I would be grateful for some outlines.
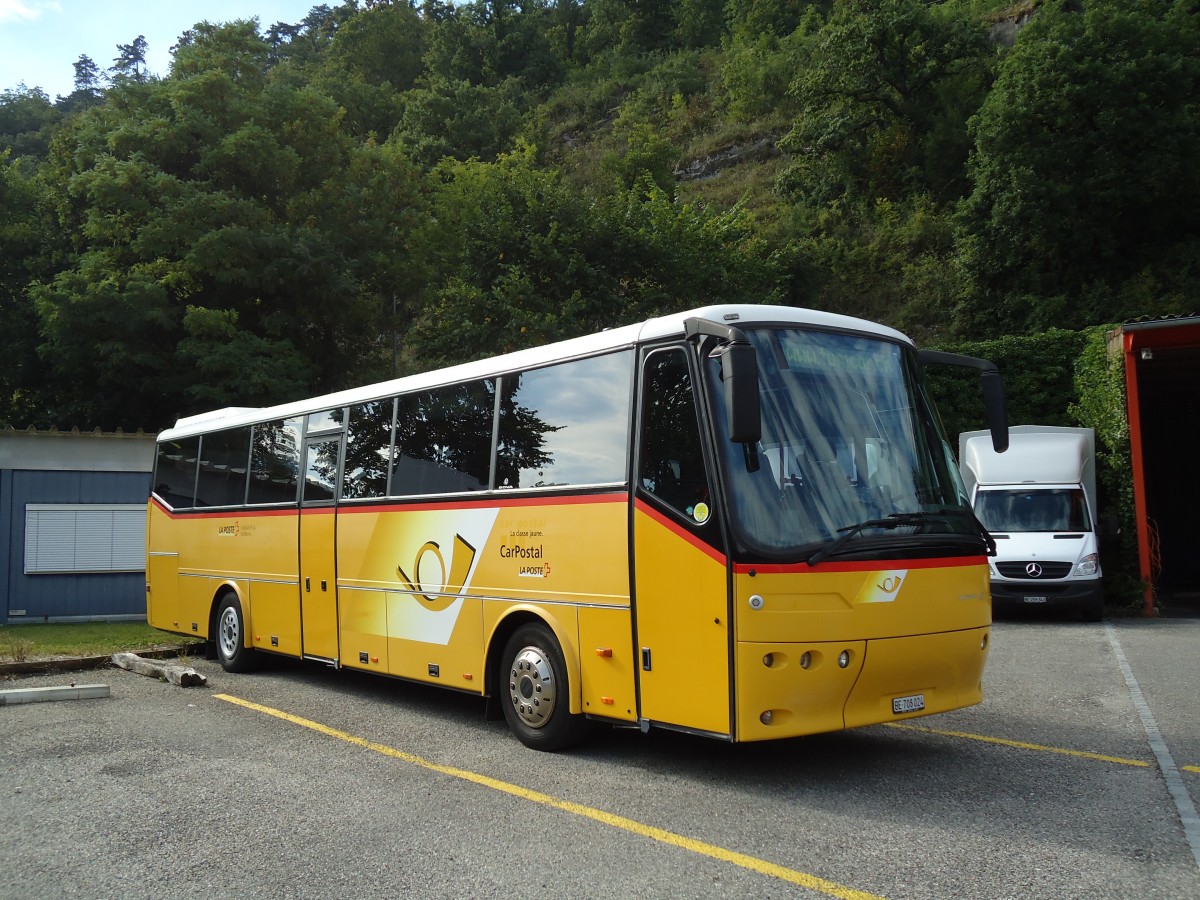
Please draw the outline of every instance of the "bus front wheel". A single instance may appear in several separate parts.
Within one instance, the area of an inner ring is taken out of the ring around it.
[[[587,725],[583,715],[571,715],[569,708],[569,692],[564,655],[551,630],[542,623],[529,623],[518,628],[506,643],[501,665],[499,690],[506,720],[511,730],[521,742],[532,749],[551,751],[564,749],[577,741]]]
[[[219,602],[215,640],[217,656],[220,663],[226,671],[235,673],[248,671],[252,668],[253,650],[245,646],[245,623],[239,599],[233,592],[226,592]]]

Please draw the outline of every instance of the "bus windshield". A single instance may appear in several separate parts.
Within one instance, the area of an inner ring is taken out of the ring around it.
[[[950,538],[962,554],[979,552],[980,528],[972,513],[952,453],[921,386],[914,357],[903,345],[879,337],[802,328],[767,327],[744,329],[757,352],[762,428],[761,440],[754,446],[718,439],[734,535],[744,551],[772,559],[803,560],[837,540],[837,556],[887,547],[892,554],[923,555],[918,546],[932,535],[972,537],[973,541]],[[706,362],[707,378],[722,430],[728,417],[720,401],[720,359],[712,354]],[[954,555],[944,536],[934,542],[940,555]]]

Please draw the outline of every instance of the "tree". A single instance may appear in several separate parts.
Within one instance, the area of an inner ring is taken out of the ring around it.
[[[113,75],[114,81],[129,80],[137,82],[144,82],[147,76],[146,67],[146,53],[148,45],[144,35],[138,35],[131,44],[123,45],[117,44],[118,55],[113,61],[113,65],[109,70]]]
[[[510,149],[520,126],[520,86],[514,79],[493,87],[472,84],[466,81],[432,78],[427,87],[410,90],[403,96],[404,108],[394,136],[409,148],[414,159],[424,166],[431,167],[444,158],[468,159],[474,157],[489,160]]]
[[[12,151],[14,157],[44,158],[48,152],[50,140],[54,130],[62,119],[62,111],[55,106],[41,88],[29,88],[22,84],[16,88],[0,92],[0,153],[7,149]]]
[[[1200,282],[1200,175],[1193,159],[1200,136],[1195,97],[1200,96],[1200,21],[1189,3],[1129,4],[1098,0],[1082,8],[1073,3],[1048,3],[1022,32],[1001,65],[995,86],[971,126],[976,145],[969,167],[975,188],[962,209],[962,259],[973,280],[973,293],[960,309],[964,328],[978,335],[1039,330],[1052,325],[1070,327],[1146,314],[1190,311]]]
[[[0,153],[0,357],[5,361],[0,367],[0,427],[10,426],[18,428],[44,424],[42,417],[46,384],[46,373],[37,356],[38,322],[36,311],[27,294],[29,280],[39,273],[46,262],[46,231],[35,180],[5,151]]]
[[[141,86],[75,118],[59,137],[46,174],[61,224],[75,249],[61,270],[32,288],[45,336],[45,358],[64,383],[88,384],[91,389],[60,398],[56,415],[66,421],[153,428],[170,422],[181,414],[216,405],[258,405],[360,383],[386,372],[382,342],[393,289],[402,288],[407,255],[401,250],[418,203],[410,164],[396,149],[355,145],[340,129],[340,111],[330,99],[310,89],[268,83],[263,64],[270,50],[252,21],[219,26],[202,23],[178,49],[170,77]]]
[[[346,111],[345,125],[353,134],[364,136],[371,134],[386,138],[401,116],[401,93],[414,87],[423,70],[423,61],[429,25],[408,3],[398,2],[377,5],[361,11],[340,26],[315,70],[310,83],[335,98]]]
[[[85,55],[81,55],[73,65],[74,73],[74,89],[67,99],[68,106],[73,111],[89,107],[99,102],[102,98],[102,75],[98,66],[91,58]]]
[[[826,24],[803,44],[792,92],[800,110],[780,147],[795,157],[781,182],[789,197],[819,205],[846,196],[898,199],[912,192],[927,192],[940,201],[954,200],[966,192],[965,164],[969,147],[964,124],[984,97],[989,49],[982,23],[966,12],[913,0],[838,0]]]
[[[739,209],[720,213],[699,205],[678,204],[647,179],[629,190],[593,199],[574,190],[559,173],[537,168],[528,146],[493,163],[445,161],[435,172],[441,184],[434,202],[438,217],[415,238],[436,262],[423,309],[407,339],[409,361],[416,366],[460,361],[596,331],[691,305],[722,302],[763,302],[772,299],[776,272]]]

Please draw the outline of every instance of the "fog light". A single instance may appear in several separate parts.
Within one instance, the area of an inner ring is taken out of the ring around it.
[[[981,650],[986,650],[988,643],[988,635],[985,634],[982,638],[981,643]]]
[[[768,653],[763,656],[763,666],[770,668],[773,664],[774,659],[772,653]]]
[[[768,710],[761,713],[760,718],[760,722],[765,725],[770,725],[773,720],[773,714],[771,710]]]
[[[801,668],[806,670],[810,667],[812,660],[811,653],[806,651],[806,652],[802,654],[799,661]]]
[[[850,659],[849,651],[844,650],[839,655],[837,661],[840,668],[845,668],[849,665]]]

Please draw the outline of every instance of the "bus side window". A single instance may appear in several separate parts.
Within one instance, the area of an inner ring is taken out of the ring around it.
[[[254,425],[251,452],[251,469],[249,481],[247,503],[252,504],[283,503],[295,503],[297,498],[297,484],[300,465],[300,440],[303,418],[295,418]]]
[[[693,389],[686,356],[682,349],[654,353],[646,361],[641,418],[641,448],[639,468],[639,484],[643,489],[687,518],[700,522],[707,520],[710,501],[709,484],[704,462]]]
[[[194,503],[200,440],[197,436],[174,441],[159,443],[158,448],[154,484],[154,493],[173,509],[191,508]]]
[[[397,408],[390,494],[394,496],[465,492],[487,490],[489,480],[494,401],[494,380],[487,380],[451,385],[399,396]]]
[[[342,498],[369,498],[386,496],[393,454],[394,399],[390,398],[350,406],[342,490]]]

